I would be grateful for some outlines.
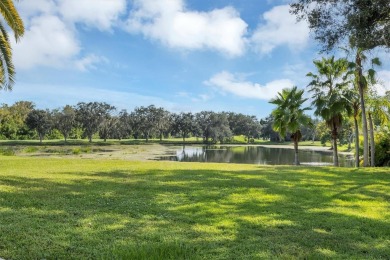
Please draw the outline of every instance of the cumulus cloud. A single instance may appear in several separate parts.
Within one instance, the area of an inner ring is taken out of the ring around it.
[[[59,2],[58,8],[60,13],[64,18],[64,19],[73,23],[83,23],[91,27],[95,27],[101,30],[109,30],[118,19],[120,14],[126,11],[126,0],[63,0]]]
[[[283,79],[272,81],[264,85],[262,85],[248,81],[238,75],[224,71],[215,75],[208,80],[204,82],[207,86],[214,87],[219,90],[223,92],[227,92],[235,95],[240,97],[257,99],[268,100],[275,97],[278,92],[285,88],[289,88],[293,86],[292,80],[287,79]]]
[[[286,45],[290,48],[299,50],[305,47],[308,41],[310,32],[307,23],[303,21],[296,23],[296,17],[289,13],[289,5],[281,5],[273,8],[269,11],[264,13],[263,18],[266,24],[259,24],[252,36],[251,41],[256,51],[262,54],[267,54],[273,51],[277,46]]]
[[[29,69],[35,66],[40,65],[59,67],[64,65],[64,62],[68,62],[70,57],[73,57],[79,53],[80,49],[79,43],[76,38],[72,30],[69,29],[64,22],[60,20],[57,16],[49,15],[45,15],[43,16],[38,16],[32,19],[29,27],[25,33],[23,40],[18,43],[13,45],[14,53],[14,62],[17,68],[24,69]]]
[[[22,0],[16,5],[25,22],[26,30],[25,35],[19,43],[12,43],[14,51],[14,60],[15,66],[19,69],[29,69],[39,66],[75,68],[84,71],[96,67],[95,65],[105,60],[94,54],[81,55],[82,45],[78,38],[78,33],[75,24],[82,24],[89,27],[101,30],[108,30],[115,25],[120,14],[126,10],[126,0],[60,0],[56,1],[50,0]]]
[[[232,7],[227,7],[220,9],[216,9],[209,12],[199,12],[186,10],[183,0],[163,0],[159,1],[149,0],[135,0],[133,9],[126,24],[127,31],[134,33],[140,33],[150,39],[157,40],[170,47],[188,50],[211,49],[233,56],[238,56],[244,54],[246,40],[245,37],[247,25],[240,17],[238,12]]]

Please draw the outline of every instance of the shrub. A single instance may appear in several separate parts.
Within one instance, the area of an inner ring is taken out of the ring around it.
[[[14,156],[15,154],[15,152],[12,148],[8,147],[9,148],[4,148],[0,149],[0,154],[6,156]]]
[[[390,166],[390,131],[383,131],[375,135],[375,150],[376,148],[375,165],[378,166]]]

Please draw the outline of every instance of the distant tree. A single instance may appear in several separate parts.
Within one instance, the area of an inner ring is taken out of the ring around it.
[[[105,141],[103,142],[106,142],[108,138],[112,137],[119,121],[118,117],[108,114],[103,118],[102,122],[99,127],[99,137]]]
[[[336,59],[332,56],[331,58],[313,61],[314,64],[319,74],[309,73],[306,75],[312,79],[309,85],[310,90],[313,94],[312,98],[313,100],[312,104],[315,106],[314,114],[323,118],[331,131],[331,134],[333,142],[333,158],[334,166],[339,166],[338,157],[337,140],[339,136],[339,131],[343,122],[343,114],[352,115],[352,108],[350,104],[351,94],[347,87],[349,82],[344,80],[348,70],[348,61],[345,59]]]
[[[195,116],[191,113],[185,113],[183,112],[179,114],[175,114],[173,117],[173,131],[176,133],[180,134],[180,135],[183,139],[185,142],[185,138],[189,136],[190,133],[192,133],[196,125],[195,120]]]
[[[291,5],[291,12],[297,16],[298,20],[304,20],[308,21],[310,29],[314,32],[315,39],[321,43],[324,50],[329,51],[339,46],[340,44],[345,45],[346,41],[351,43],[353,47],[357,47],[365,50],[380,47],[390,48],[390,1],[386,0],[294,0]]]
[[[160,140],[161,142],[163,137],[167,132],[168,132],[171,127],[172,123],[171,119],[170,112],[160,107],[161,108],[156,108],[155,113],[156,129],[158,133]]]
[[[278,133],[273,130],[274,118],[271,114],[270,116],[260,120],[260,127],[261,125],[260,135],[263,139],[264,140],[269,140],[274,142],[279,140],[280,139]]]
[[[250,116],[239,113],[240,114],[232,113],[228,113],[228,119],[230,128],[235,135],[245,135],[248,143],[250,142],[250,139],[260,135],[260,123],[255,116]]]
[[[133,126],[132,119],[131,115],[125,110],[123,110],[119,112],[117,124],[115,125],[114,134],[115,137],[121,140],[123,138],[129,138],[133,130]]]
[[[87,103],[81,102],[77,104],[76,111],[76,118],[82,127],[84,132],[88,138],[89,142],[92,142],[92,138],[95,133],[98,132],[100,126],[104,120],[111,112],[115,110],[115,107],[103,102],[104,103],[96,102],[91,102]]]
[[[62,110],[54,110],[53,113],[53,119],[55,128],[56,128],[60,131],[64,138],[65,142],[67,142],[67,140],[76,122],[76,112],[74,108],[71,106],[67,105],[62,108]]]
[[[0,69],[0,89],[11,90],[14,83],[15,69],[12,60],[12,50],[11,45],[8,34],[8,29],[9,27],[14,34],[15,40],[18,41],[20,37],[24,35],[24,25],[22,20],[19,14],[14,5],[12,0],[2,0],[0,7],[0,12],[3,18],[0,22],[0,60],[1,64]],[[8,28],[4,25],[7,24]]]
[[[28,115],[26,119],[26,125],[30,128],[37,131],[39,138],[41,144],[43,142],[42,141],[46,133],[47,133],[51,130],[52,124],[52,119],[49,111],[47,110],[37,110],[33,109]]]
[[[0,136],[7,139],[25,139],[30,138],[31,133],[28,127],[26,126],[25,121],[29,113],[33,110],[35,105],[31,102],[27,101],[19,101],[10,106],[3,104],[0,108]]]
[[[330,142],[332,145],[332,139],[331,134],[327,125],[325,121],[319,121],[315,126],[315,131],[318,138],[321,143],[321,144],[325,146],[327,142]]]
[[[140,106],[142,107],[137,107],[134,111],[131,116],[133,121],[133,128],[135,129],[143,135],[146,140],[146,142],[148,142],[150,137],[157,129],[157,108],[153,105],[151,105],[147,107]]]
[[[307,101],[307,99],[303,98],[304,90],[298,90],[295,85],[292,89],[283,89],[282,92],[278,92],[278,96],[268,102],[277,106],[272,112],[274,118],[274,122],[273,126],[274,130],[278,132],[283,139],[286,136],[287,132],[291,132],[291,137],[294,143],[295,156],[294,165],[300,165],[298,154],[298,144],[302,137],[301,130],[302,127],[311,123],[309,117],[303,113],[307,110],[311,109],[307,107],[303,108],[303,103]]]
[[[208,144],[211,134],[210,130],[211,126],[211,117],[214,112],[210,111],[202,111],[200,112],[195,114],[196,127],[196,131],[198,136],[202,136],[204,142]]]
[[[228,117],[226,113],[212,113],[210,116],[210,126],[209,130],[210,132],[210,136],[213,142],[215,143],[219,141],[221,143],[225,142],[225,140],[230,139],[233,135],[233,134],[229,126],[229,124]]]

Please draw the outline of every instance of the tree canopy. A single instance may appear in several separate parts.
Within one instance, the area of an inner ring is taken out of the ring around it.
[[[315,40],[319,41],[325,51],[330,51],[344,41],[348,41],[352,46],[364,49],[372,49],[376,47],[390,47],[390,0],[295,0],[291,5],[291,13],[295,14],[299,20],[304,20],[308,21],[310,29],[314,32]]]

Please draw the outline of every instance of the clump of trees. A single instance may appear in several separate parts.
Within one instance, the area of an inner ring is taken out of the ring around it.
[[[359,147],[359,132],[358,121],[362,121],[361,128],[363,136],[363,166],[376,166],[376,152],[375,127],[370,109],[370,105],[366,103],[370,99],[369,95],[373,92],[372,86],[377,82],[375,78],[375,71],[372,65],[380,65],[379,59],[375,58],[371,60],[371,64],[367,65],[367,53],[376,48],[390,48],[390,0],[338,0],[334,1],[318,0],[293,0],[290,11],[297,16],[297,20],[306,20],[315,38],[320,44],[323,51],[328,52],[340,48],[348,49],[354,51],[354,60],[349,62],[348,70],[343,64],[343,71],[350,70],[343,78],[336,82],[333,77],[329,77],[325,82],[316,82],[315,74],[308,74],[315,80],[310,85],[315,93],[313,97],[313,103],[316,107],[316,114],[324,118],[329,126],[333,125],[332,138],[337,140],[337,128],[343,123],[343,117],[354,117],[355,130],[356,162],[359,167],[359,159],[358,155]],[[383,132],[389,126],[385,124],[389,116],[389,106],[382,100],[380,107],[384,107],[384,115],[379,126]],[[330,84],[344,84],[342,88],[336,88],[343,93],[335,93],[334,88],[329,89]],[[319,62],[315,63],[320,75],[326,75],[327,70],[321,70]],[[349,104],[343,104],[344,94],[348,94]],[[327,91],[326,95],[319,96],[323,91]],[[324,96],[333,97],[325,101]],[[338,69],[335,63],[332,69]],[[376,113],[377,120],[381,117]],[[386,94],[388,102],[389,94]]]

